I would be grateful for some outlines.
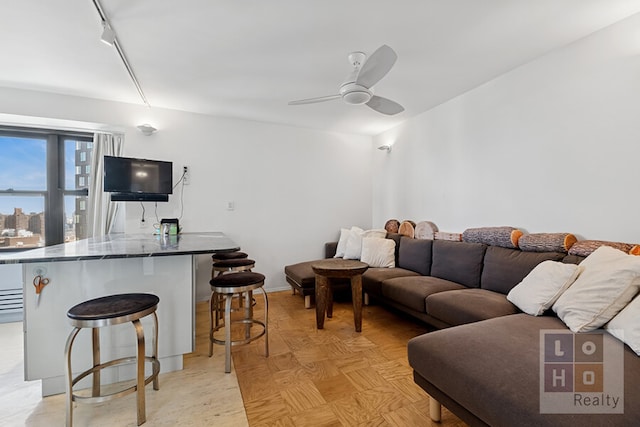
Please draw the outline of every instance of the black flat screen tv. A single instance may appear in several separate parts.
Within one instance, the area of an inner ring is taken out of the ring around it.
[[[132,158],[108,156],[104,156],[104,192],[111,192],[111,201],[168,201],[168,195],[172,193],[172,162]]]

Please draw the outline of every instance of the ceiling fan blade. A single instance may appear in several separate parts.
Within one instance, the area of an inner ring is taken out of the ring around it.
[[[292,101],[289,102],[288,105],[298,105],[316,103],[323,102],[335,99],[341,98],[341,95],[337,94],[336,95],[332,95],[321,97],[312,98]]]
[[[374,85],[388,73],[393,66],[397,59],[397,55],[393,49],[386,45],[383,45],[374,52],[366,61],[362,67],[356,79],[355,83],[370,89]]]
[[[404,111],[404,107],[397,103],[386,98],[375,95],[365,104],[374,110],[387,115],[394,115]]]

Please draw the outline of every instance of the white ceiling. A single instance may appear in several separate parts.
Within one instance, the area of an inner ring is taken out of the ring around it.
[[[640,11],[640,0],[270,0],[100,0],[151,106],[335,131],[375,135],[545,53],[572,42]],[[139,104],[143,104],[114,49],[100,42],[102,28],[92,0],[0,0],[0,86],[21,88]],[[350,106],[339,100],[310,105],[288,106],[290,100],[335,94],[351,67],[346,58],[349,52],[361,50],[369,54],[384,43],[390,46],[399,54],[395,67],[375,86],[376,94],[398,101],[407,110],[396,116],[384,116],[364,106]]]

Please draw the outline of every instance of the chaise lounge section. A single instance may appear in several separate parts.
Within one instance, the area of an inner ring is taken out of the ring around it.
[[[408,344],[408,360],[414,371],[414,381],[429,394],[432,400],[431,417],[438,420],[440,403],[464,421],[473,426],[555,426],[625,426],[640,425],[640,407],[637,403],[640,396],[638,386],[640,379],[640,359],[628,346],[624,346],[624,414],[540,414],[540,330],[567,330],[565,324],[555,316],[534,316],[521,313],[472,323],[433,332],[411,339]]]
[[[316,261],[307,261],[286,266],[284,269],[286,281],[291,285],[294,296],[298,292],[303,296],[305,308],[309,309],[312,305],[312,298],[315,294],[315,274],[311,266]],[[324,248],[325,258],[332,258],[336,252],[337,242],[326,242]],[[349,284],[348,280],[342,284],[347,285]]]

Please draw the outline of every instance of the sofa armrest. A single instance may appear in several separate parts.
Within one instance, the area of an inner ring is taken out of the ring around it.
[[[336,253],[338,242],[327,242],[324,247],[325,251],[324,256],[325,254],[325,258],[333,258]]]

